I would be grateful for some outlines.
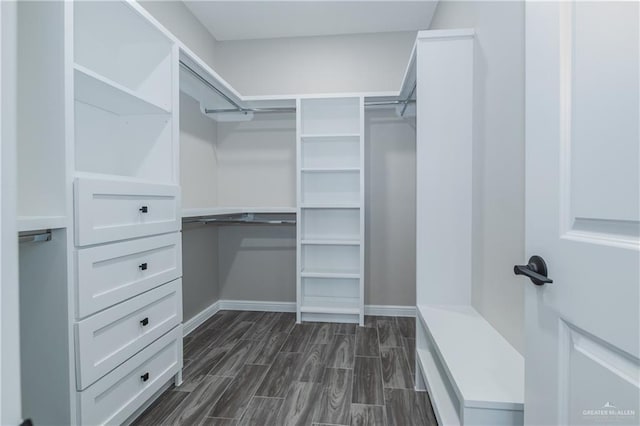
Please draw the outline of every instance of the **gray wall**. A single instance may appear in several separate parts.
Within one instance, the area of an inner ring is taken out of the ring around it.
[[[524,2],[476,2],[440,1],[432,22],[432,29],[473,27],[476,31],[476,46],[474,94],[474,246],[472,304],[520,353],[524,343],[523,283],[512,274],[513,264],[524,262]]]
[[[404,119],[398,118],[393,110],[381,110],[367,109],[365,114],[366,156],[365,171],[366,186],[365,211],[365,234],[366,238],[365,251],[365,268],[366,272],[365,303],[377,305],[415,305],[416,292],[415,285],[416,264],[415,243],[416,204],[415,197],[415,188],[416,171],[415,162],[416,144],[415,119],[411,118]]]
[[[191,12],[182,1],[156,0],[139,0],[138,3],[142,6],[156,19],[188,47],[213,68],[214,62],[216,40],[208,31],[204,26]]]
[[[238,41],[218,41],[216,47],[216,71],[241,93],[245,95],[262,95],[341,92],[398,91],[402,79],[415,38],[415,32],[399,32],[393,33],[309,37]]]
[[[212,304],[219,300],[220,294],[218,279],[218,236],[219,230],[217,226],[196,224],[183,224],[182,235],[183,253],[183,319],[187,321]]]

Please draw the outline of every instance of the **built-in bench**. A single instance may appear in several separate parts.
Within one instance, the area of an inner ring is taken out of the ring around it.
[[[425,385],[429,393],[440,425],[523,425],[524,389],[524,358],[471,306],[419,306],[417,325],[417,386]]]

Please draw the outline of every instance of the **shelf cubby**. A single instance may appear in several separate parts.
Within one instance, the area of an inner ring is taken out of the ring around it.
[[[359,169],[360,165],[360,135],[350,135],[338,136],[332,135],[324,137],[316,137],[302,136],[301,139],[302,169],[329,169],[344,168]]]
[[[317,135],[348,134],[359,135],[361,131],[360,124],[361,113],[360,108],[360,98],[352,97],[354,98],[339,98],[301,99],[301,134],[306,135]]]
[[[171,84],[165,84],[172,79],[173,68],[172,59],[172,41],[162,34],[140,15],[134,12],[126,2],[90,2],[80,1],[74,3],[74,47],[75,63],[127,88],[141,97],[166,110],[171,109],[173,95]],[[114,31],[113,22],[118,22],[118,28]]]
[[[360,213],[359,209],[303,209],[301,215],[301,236],[302,240],[337,240],[348,241],[355,240],[360,241]]]
[[[312,204],[336,203],[345,204],[355,204],[359,203],[360,197],[360,176],[358,171],[350,171],[344,172],[340,171],[338,172],[316,173],[303,173],[301,178],[302,192],[302,202]]]

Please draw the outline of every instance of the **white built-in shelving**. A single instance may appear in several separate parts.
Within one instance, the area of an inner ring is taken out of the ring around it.
[[[364,319],[364,269],[364,164],[363,97],[325,97],[300,99],[297,106],[298,152],[297,185],[298,189],[297,266],[298,270],[297,290],[298,320],[350,321],[362,324]]]

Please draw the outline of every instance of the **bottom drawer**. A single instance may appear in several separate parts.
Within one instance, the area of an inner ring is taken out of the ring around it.
[[[179,325],[161,337],[85,390],[77,393],[79,401],[79,424],[86,425],[121,424],[153,395],[174,375],[182,368],[182,325]]]

